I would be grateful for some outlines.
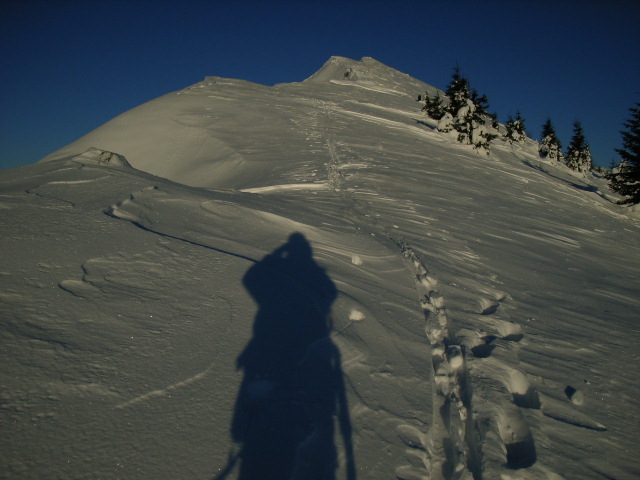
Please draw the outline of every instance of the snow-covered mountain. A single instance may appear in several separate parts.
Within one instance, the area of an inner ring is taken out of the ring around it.
[[[420,112],[416,96],[434,88],[373,60],[332,57],[319,71],[303,82],[268,87],[244,81],[214,77],[147,103],[121,115],[35,165],[0,172],[0,199],[3,257],[0,267],[2,407],[1,474],[2,478],[199,479],[450,479],[636,479],[640,474],[636,434],[638,426],[638,313],[640,309],[640,225],[629,209],[616,205],[601,178],[575,175],[562,166],[539,160],[535,141],[512,145],[496,139],[488,158],[436,129]]]

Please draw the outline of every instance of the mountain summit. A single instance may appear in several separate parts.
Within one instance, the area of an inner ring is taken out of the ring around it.
[[[192,86],[148,102],[121,115],[69,145],[45,157],[45,161],[81,154],[90,146],[122,154],[136,168],[192,186],[216,188],[242,188],[262,186],[274,168],[284,175],[292,175],[292,181],[310,181],[307,165],[312,161],[320,170],[329,159],[323,136],[329,124],[331,108],[338,107],[355,115],[368,105],[384,105],[394,109],[395,120],[414,126],[419,115],[414,98],[414,92],[423,92],[427,86],[423,83],[369,58],[359,62],[340,57],[332,57],[321,69],[304,82],[269,87],[244,81],[210,77]],[[279,162],[286,159],[286,171],[279,171]],[[384,112],[374,109],[373,114],[385,116]]]
[[[365,57],[358,61],[352,60],[344,57],[333,56],[321,68],[304,82],[329,82],[341,84],[345,81],[357,82],[361,85],[377,86],[390,92],[395,90],[398,94],[405,95],[409,89],[419,91],[425,88],[425,84],[413,78],[406,74],[385,65],[370,57]]]
[[[260,478],[311,480],[631,479],[640,476],[640,463],[632,451],[638,439],[637,317],[640,310],[640,225],[612,200],[603,180],[593,175],[576,175],[556,162],[539,158],[537,142],[494,140],[488,157],[437,128],[420,110],[416,95],[436,89],[367,57],[359,61],[334,56],[307,81],[269,86],[215,76],[130,110],[34,165],[0,172],[0,232],[3,250],[0,284],[2,478],[15,479],[55,478],[253,480]]]

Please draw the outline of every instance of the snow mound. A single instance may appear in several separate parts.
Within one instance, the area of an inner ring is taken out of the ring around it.
[[[113,152],[107,151],[92,147],[90,147],[83,153],[73,158],[73,160],[86,164],[100,165],[117,166],[132,167],[124,156]]]

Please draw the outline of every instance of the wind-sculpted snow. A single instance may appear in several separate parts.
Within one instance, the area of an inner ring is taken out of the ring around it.
[[[590,174],[577,177],[559,165],[538,158],[536,143],[530,140],[512,145],[496,140],[488,158],[439,131],[420,112],[415,96],[433,88],[370,59],[355,61],[336,56],[307,81],[271,87],[215,77],[153,101],[124,114],[34,166],[0,172],[0,201],[3,259],[0,268],[2,452],[0,468],[2,478],[261,479],[438,479],[445,480],[638,478],[640,466],[634,451],[638,415],[637,314],[640,309],[640,230],[629,210],[617,205],[602,179]]]
[[[131,166],[124,156],[111,152],[104,151],[93,147],[90,147],[82,154],[74,158],[74,161],[85,164],[91,164],[115,166],[127,167],[131,167]]]

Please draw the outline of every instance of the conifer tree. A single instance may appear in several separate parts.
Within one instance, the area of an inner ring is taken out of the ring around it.
[[[488,100],[486,95],[479,95],[475,88],[472,92],[470,99],[474,103],[475,107],[475,112],[477,116],[485,117],[492,116],[488,113],[489,105]]]
[[[573,125],[573,135],[565,157],[565,162],[567,166],[573,170],[585,172],[593,168],[590,150],[585,138],[582,126],[580,121],[576,120]]]
[[[418,95],[418,97],[417,101],[423,103],[423,105],[421,109],[421,111],[426,112],[428,115],[428,111],[430,104],[430,97],[428,91],[426,91],[424,97],[422,95]]]
[[[541,141],[539,147],[539,155],[543,158],[559,161],[563,157],[562,152],[562,147],[560,141],[557,136],[550,118],[548,118],[542,127]]]
[[[491,124],[492,128],[496,130],[496,131],[499,130],[498,116],[497,113],[493,112],[495,113],[491,113],[488,115],[490,120],[491,120]]]
[[[523,141],[526,137],[526,134],[524,124],[524,120],[521,115],[519,111],[516,114],[515,120],[510,114],[506,124],[506,136],[510,143]]]
[[[513,143],[514,139],[513,140],[514,126],[514,121],[513,117],[509,114],[507,118],[507,121],[505,125],[506,129],[506,132],[505,137],[510,141],[508,142]]]
[[[458,134],[457,140],[461,143],[472,144],[471,140],[474,123],[475,106],[471,100],[467,99],[464,105],[457,110],[457,114],[454,114],[454,127]]]
[[[471,95],[469,86],[469,82],[466,78],[462,76],[459,67],[456,66],[450,82],[445,93],[449,100],[450,101],[448,110],[452,115],[456,115],[460,108],[466,106],[467,102]]]
[[[631,118],[624,123],[626,130],[621,131],[623,143],[623,148],[615,150],[621,156],[621,162],[617,170],[608,175],[607,178],[610,182],[611,189],[623,195],[629,197],[619,202],[622,204],[636,204],[640,203],[640,101],[635,106],[630,108]]]
[[[453,73],[451,81],[446,91],[449,102],[447,109],[453,118],[453,127],[459,133],[457,138],[459,142],[473,145],[477,149],[483,148],[488,151],[490,141],[496,137],[485,126],[486,120],[492,118],[488,113],[489,104],[486,95],[479,95],[476,89],[471,90],[469,81],[461,74],[460,69],[456,66]]]
[[[489,104],[486,95],[479,95],[476,90],[471,90],[468,79],[462,76],[460,69],[456,66],[453,73],[452,78],[445,92],[447,103],[445,104],[437,92],[433,97],[425,94],[423,110],[429,117],[439,120],[438,130],[444,132],[455,131],[459,142],[473,145],[476,149],[483,148],[488,152],[489,144],[491,140],[497,137],[492,130],[497,130],[497,115],[492,115],[488,113]],[[489,127],[485,126],[487,120],[491,122]]]
[[[434,93],[434,96],[429,96],[428,92],[425,92],[424,101],[424,105],[422,109],[429,117],[439,121],[443,117],[446,112],[446,108],[443,104],[443,101],[438,92]]]
[[[498,135],[491,132],[484,124],[478,126],[472,131],[471,142],[477,150],[484,149],[487,154],[489,153],[489,146],[491,141],[498,137]]]

